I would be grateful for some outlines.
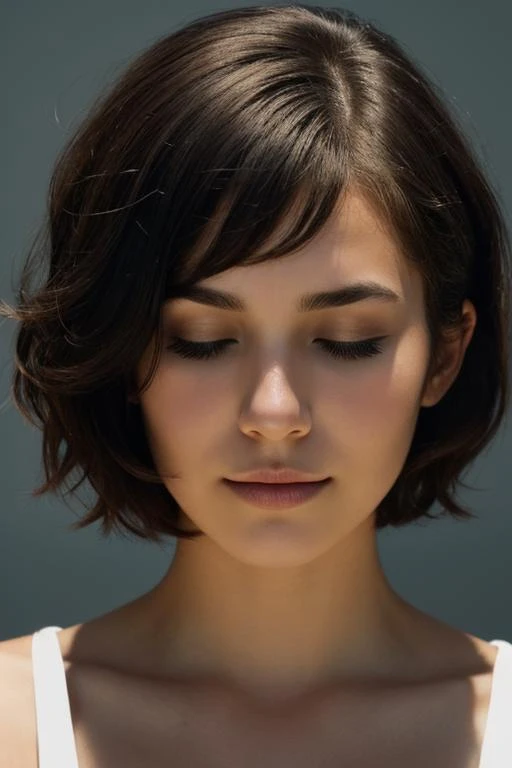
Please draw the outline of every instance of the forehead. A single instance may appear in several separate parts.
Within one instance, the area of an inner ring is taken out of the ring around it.
[[[382,283],[399,294],[404,302],[421,300],[422,289],[420,277],[401,253],[400,246],[388,225],[381,220],[371,205],[361,194],[348,193],[336,207],[328,220],[310,241],[295,251],[277,259],[270,258],[258,264],[236,266],[199,282],[202,286],[222,289],[245,296],[250,304],[253,292],[256,301],[262,290],[267,296],[278,293],[283,302],[295,300],[298,293],[328,288],[361,281],[370,281]],[[280,242],[292,225],[294,218],[294,213],[292,208],[290,213],[256,255],[269,252]]]

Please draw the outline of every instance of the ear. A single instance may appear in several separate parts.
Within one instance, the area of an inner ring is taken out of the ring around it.
[[[456,332],[451,332],[442,343],[441,348],[437,356],[437,366],[431,374],[424,388],[424,393],[420,405],[427,407],[435,405],[441,400],[456,379],[464,360],[464,355],[473,335],[477,320],[477,314],[473,304],[467,298],[463,303],[460,329]]]

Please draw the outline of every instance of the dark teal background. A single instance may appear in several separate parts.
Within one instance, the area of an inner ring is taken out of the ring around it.
[[[173,2],[120,0],[4,0],[0,9],[1,159],[0,297],[12,302],[14,282],[27,248],[45,210],[48,180],[57,154],[101,89],[114,80],[131,60],[167,31],[171,32],[201,15],[256,3]],[[14,355],[14,322],[0,320],[0,640],[29,633],[44,625],[67,626],[87,620],[147,591],[163,574],[175,549],[172,542],[165,546],[100,538],[98,526],[72,533],[65,528],[82,510],[77,500],[72,503],[73,512],[55,498],[31,499],[30,490],[42,481],[40,433],[26,423],[12,405],[9,391]],[[505,424],[492,445],[464,477],[466,483],[480,490],[462,490],[459,497],[479,518],[464,524],[447,520],[378,533],[382,562],[396,590],[418,607],[478,637],[512,639],[512,445],[510,424]],[[512,110],[511,106],[512,52],[511,38],[512,4],[506,0],[488,0],[484,2],[378,0],[343,4],[395,36],[426,73],[440,85],[470,139],[503,206],[509,227],[512,204]],[[91,498],[88,487],[82,486],[81,499]]]

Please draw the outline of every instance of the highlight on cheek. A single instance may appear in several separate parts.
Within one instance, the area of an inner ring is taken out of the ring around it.
[[[319,339],[315,340],[326,354],[333,358],[348,361],[353,361],[363,358],[374,357],[383,351],[383,342],[388,336],[381,336],[370,339],[366,339],[354,342],[343,342],[325,339]],[[222,356],[229,346],[239,343],[234,339],[226,339],[204,342],[192,342],[180,337],[174,336],[166,348],[183,359],[208,360]]]

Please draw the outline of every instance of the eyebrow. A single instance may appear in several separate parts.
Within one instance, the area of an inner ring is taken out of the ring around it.
[[[369,299],[374,299],[397,303],[401,301],[401,296],[388,287],[373,281],[366,281],[348,285],[332,290],[306,294],[299,299],[296,306],[297,311],[301,313],[328,308],[339,307]],[[195,285],[188,288],[181,293],[167,300],[182,298],[216,308],[240,312],[248,311],[245,302],[236,295],[216,289],[199,286]]]

